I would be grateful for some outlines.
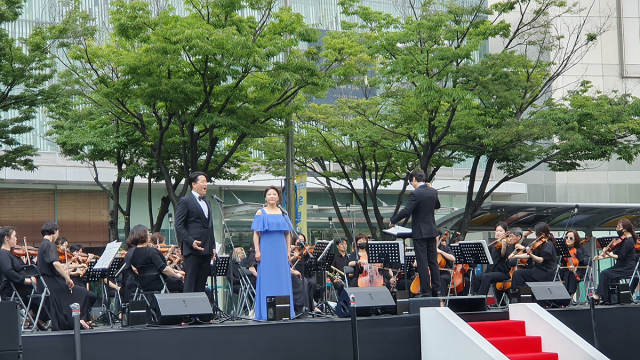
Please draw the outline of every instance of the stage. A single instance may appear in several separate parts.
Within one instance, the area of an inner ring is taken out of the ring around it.
[[[353,360],[351,341],[351,325],[349,319],[309,319],[263,323],[245,320],[207,325],[112,328],[103,326],[82,333],[82,358],[95,360],[190,359],[221,358],[262,359]],[[364,317],[358,319],[360,359],[420,359],[420,325],[418,313],[412,315]],[[613,360],[636,359],[640,357],[640,342],[634,332],[640,322],[640,305],[619,305],[615,306],[600,306],[596,308],[596,320],[600,351]],[[75,359],[73,331],[26,334],[22,337],[25,360],[66,360]],[[590,309],[585,306],[562,309],[551,309],[549,312],[593,345]],[[503,309],[484,312],[459,314],[466,322],[508,319],[508,312]]]

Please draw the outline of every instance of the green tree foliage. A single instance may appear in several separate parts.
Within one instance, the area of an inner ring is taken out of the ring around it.
[[[0,154],[0,168],[22,169],[31,171],[35,169],[32,157],[37,155],[37,150],[33,145],[23,144],[16,138],[20,135],[27,133],[34,129],[27,123],[34,118],[39,106],[48,98],[50,94],[47,82],[53,77],[55,68],[50,59],[48,42],[41,40],[42,29],[36,28],[32,36],[25,39],[15,39],[10,37],[4,27],[0,27],[0,140],[3,150]],[[0,2],[0,26],[17,20],[23,10],[24,0],[8,0]]]

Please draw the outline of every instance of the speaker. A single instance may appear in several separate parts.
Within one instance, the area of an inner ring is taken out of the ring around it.
[[[559,282],[527,282],[527,284],[531,289],[533,301],[544,307],[557,306],[568,306],[571,301],[570,295],[562,283],[558,281]]]
[[[123,323],[123,326],[130,326],[147,325],[147,306],[145,300],[140,300],[136,301],[132,300],[126,305],[125,315]]]
[[[522,303],[533,303],[533,298],[531,288],[527,286],[523,286],[518,288],[513,288],[513,287],[508,290],[507,295],[509,299],[509,304]]]
[[[22,353],[19,351],[0,351],[0,360],[21,360],[22,358]]]
[[[353,294],[355,296],[356,308],[356,316],[366,316],[374,314],[396,314],[396,305],[389,291],[386,287],[366,287],[362,288],[354,287],[344,288],[336,307],[336,314],[340,317],[347,317],[351,316],[350,296]]]
[[[267,308],[267,321],[271,321],[290,320],[290,296],[267,296],[266,300]]]
[[[147,310],[147,323],[161,325],[173,325],[183,323],[189,323],[194,321],[207,322],[211,321],[213,317],[213,312],[208,298],[204,292],[198,293],[181,293],[159,294],[153,294],[149,296],[150,304],[149,312]]]
[[[450,296],[448,302],[448,308],[457,313],[466,312],[474,312],[487,311],[487,307],[486,296],[481,295],[479,296]],[[415,298],[409,299],[410,309],[410,313],[417,314],[420,312],[420,308],[425,307],[440,307],[441,301],[447,302],[447,297],[421,297],[419,298]]]
[[[610,304],[629,304],[632,302],[631,295],[628,283],[611,283],[607,286],[608,290],[608,296]]]
[[[409,314],[410,312],[410,294],[408,290],[399,290],[397,291],[396,292],[396,314]]]
[[[6,353],[8,357],[15,352],[19,352],[22,350],[21,333],[21,322],[17,303],[14,301],[0,301],[0,354]]]

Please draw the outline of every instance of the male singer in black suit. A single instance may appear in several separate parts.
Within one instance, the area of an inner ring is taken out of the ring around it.
[[[191,193],[184,196],[179,200],[176,212],[175,229],[182,242],[182,251],[184,258],[185,277],[184,282],[184,292],[204,292],[207,278],[210,273],[210,262],[215,256],[215,243],[213,227],[211,206],[205,197],[207,190],[207,175],[201,171],[190,174],[189,179],[192,189]]]
[[[430,184],[425,183],[426,177],[424,171],[418,169],[410,172],[410,181],[415,190],[409,194],[409,201],[405,207],[395,216],[390,221],[390,227],[411,215],[412,219],[412,237],[414,241],[414,245],[416,257],[417,267],[420,276],[421,292],[423,297],[437,296],[441,295],[440,291],[439,268],[437,261],[437,243],[436,238],[438,234],[435,222],[435,210],[440,208],[437,190],[433,189]],[[431,279],[429,279],[429,268],[431,275]]]

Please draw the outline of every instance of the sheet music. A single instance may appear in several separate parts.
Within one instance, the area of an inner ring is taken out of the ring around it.
[[[215,242],[216,246],[215,244],[216,253],[219,254],[221,249],[222,245],[221,243]]]
[[[117,254],[120,249],[122,242],[111,242],[107,244],[103,253],[96,263],[94,267],[95,270],[108,270],[111,263]]]
[[[403,235],[404,236],[412,234],[412,230],[413,229],[405,227],[396,225],[391,228],[382,230],[385,233],[399,238],[399,234]]]

